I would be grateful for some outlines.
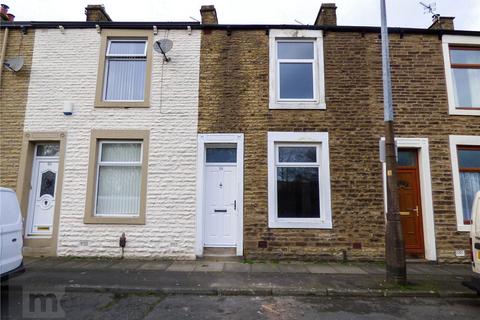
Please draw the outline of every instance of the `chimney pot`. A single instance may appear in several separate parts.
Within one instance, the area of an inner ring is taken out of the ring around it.
[[[431,26],[427,29],[437,29],[450,30],[454,30],[454,21],[455,17],[446,17],[434,15],[432,18],[433,22]]]
[[[203,5],[200,10],[201,16],[202,24],[218,24],[217,14],[214,5]]]
[[[322,3],[318,14],[314,24],[315,26],[326,25],[337,25],[336,8],[337,10],[336,4],[334,3]]]
[[[113,21],[107,13],[104,5],[88,5],[85,9],[86,21],[96,21],[94,22],[103,21]]]

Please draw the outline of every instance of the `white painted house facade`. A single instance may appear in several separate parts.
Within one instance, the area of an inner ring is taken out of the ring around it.
[[[24,136],[18,190],[20,201],[28,208],[25,250],[32,254],[48,254],[60,256],[95,256],[120,257],[119,239],[124,232],[127,240],[124,257],[195,259],[196,219],[196,188],[198,95],[201,31],[179,23],[163,29],[161,24],[154,28],[132,28],[84,27],[36,28],[32,66],[24,126]],[[173,48],[166,54],[171,60],[167,62],[162,54],[153,49],[154,41],[168,39],[173,42]]]

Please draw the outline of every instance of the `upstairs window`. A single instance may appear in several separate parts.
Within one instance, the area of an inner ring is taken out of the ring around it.
[[[446,83],[448,96],[449,114],[454,115],[480,115],[480,37],[471,36],[443,35],[442,40]]]
[[[277,42],[277,53],[278,87],[278,100],[292,100],[296,101],[301,100],[313,101],[315,99],[314,86],[314,68],[315,58],[314,41],[289,41],[283,40]]]
[[[455,103],[456,108],[471,108],[480,109],[480,47],[466,47],[450,46],[450,59],[453,79]]]
[[[275,109],[325,109],[323,62],[323,40],[321,31],[307,30],[270,30],[270,108]]]
[[[147,43],[146,40],[109,40],[106,56],[105,70],[104,97],[104,101],[144,101],[144,96],[147,54],[146,56]]]
[[[95,102],[95,107],[149,107],[150,103],[150,99],[152,60],[153,31],[148,30],[121,30],[117,29],[113,30],[106,29],[101,32],[101,41]]]

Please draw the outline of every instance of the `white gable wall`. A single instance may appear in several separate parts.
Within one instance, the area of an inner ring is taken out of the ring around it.
[[[64,35],[58,29],[37,29],[36,34],[24,131],[67,131],[67,143],[57,252],[59,256],[119,256],[119,236],[125,231],[127,239],[125,257],[137,257],[152,258],[159,257],[194,258],[195,236],[195,205],[196,153],[200,43],[200,31],[194,29],[190,36],[187,30],[159,30],[155,40],[167,37],[175,43],[168,55],[173,60],[165,65],[161,55],[154,51],[152,74],[151,107],[123,109],[115,108],[94,108],[97,73],[101,35],[94,29],[66,29]],[[90,137],[90,129],[125,129],[150,130],[149,158],[146,221],[146,225],[95,225],[83,223],[88,166]],[[62,108],[65,101],[74,102],[73,116],[64,116]]]

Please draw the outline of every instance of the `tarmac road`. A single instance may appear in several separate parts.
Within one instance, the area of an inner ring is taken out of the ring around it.
[[[293,319],[380,319],[384,320],[393,319],[467,319],[471,320],[480,319],[480,298],[426,298],[404,297],[400,298],[390,297],[319,297],[225,296],[135,294],[119,294],[95,292],[59,292],[48,297],[44,296],[44,307],[42,311],[42,297],[29,294],[10,293],[10,303],[6,309],[5,291],[2,291],[2,319],[52,318],[57,319],[94,319],[111,320],[154,319],[168,320],[191,319],[239,319],[243,320],[264,319],[286,320]],[[55,303],[55,297],[60,298]]]

